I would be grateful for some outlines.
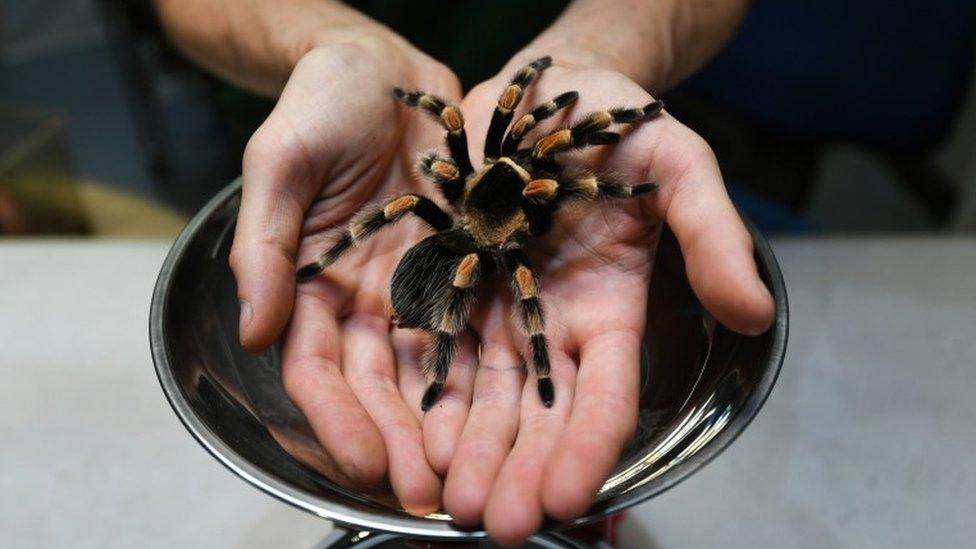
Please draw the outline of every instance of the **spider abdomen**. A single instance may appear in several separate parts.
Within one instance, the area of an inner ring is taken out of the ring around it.
[[[455,229],[431,235],[408,250],[401,259],[393,275],[391,286],[391,300],[398,326],[405,328],[437,329],[441,323],[444,301],[449,299],[456,268],[466,255],[475,248],[470,236],[460,230]]]

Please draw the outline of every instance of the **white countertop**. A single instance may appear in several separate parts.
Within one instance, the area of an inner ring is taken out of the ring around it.
[[[919,239],[782,240],[775,243],[791,296],[791,336],[783,371],[768,403],[751,427],[716,461],[669,492],[632,510],[622,532],[622,547],[950,547],[967,545],[976,533],[976,398],[976,240]],[[168,406],[156,380],[148,348],[147,321],[151,289],[168,243],[0,241],[0,547],[310,547],[330,530],[328,523],[263,495],[223,468],[190,438]]]

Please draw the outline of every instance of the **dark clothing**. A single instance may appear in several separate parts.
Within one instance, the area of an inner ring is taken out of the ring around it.
[[[439,1],[435,0],[412,0],[408,2],[395,2],[387,0],[351,0],[346,3],[395,30],[420,49],[453,69],[461,80],[465,90],[496,74],[509,59],[552,23],[569,2],[565,0],[494,0],[487,2],[480,0]]]

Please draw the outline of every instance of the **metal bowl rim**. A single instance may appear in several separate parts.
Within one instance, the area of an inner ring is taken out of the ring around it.
[[[179,419],[194,438],[216,459],[233,472],[263,492],[298,508],[348,527],[365,530],[390,532],[412,537],[431,539],[471,539],[487,536],[483,530],[464,530],[449,522],[408,516],[386,516],[379,518],[373,513],[352,507],[338,500],[328,499],[297,489],[261,470],[230,447],[194,413],[171,369],[164,325],[173,272],[182,259],[191,241],[213,213],[237,195],[243,182],[238,178],[218,193],[192,218],[173,244],[162,266],[154,288],[149,317],[149,331],[151,350],[157,376],[168,401]],[[788,304],[785,284],[779,266],[768,242],[751,224],[747,222],[758,257],[768,271],[772,292],[776,305],[776,318],[772,329],[774,333],[762,377],[728,425],[699,451],[642,489],[616,497],[597,513],[584,516],[572,521],[546,524],[546,530],[561,530],[596,521],[657,496],[681,482],[723,452],[748,426],[766,401],[782,367],[788,335]]]

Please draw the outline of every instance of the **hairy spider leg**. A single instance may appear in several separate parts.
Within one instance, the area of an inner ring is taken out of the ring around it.
[[[550,101],[537,106],[533,110],[519,118],[513,125],[504,139],[502,146],[502,156],[509,156],[516,152],[521,141],[527,133],[533,129],[541,122],[551,117],[562,109],[567,107],[576,101],[579,95],[577,91],[570,91],[559,95]]]
[[[659,113],[664,105],[662,101],[655,101],[642,108],[620,108],[591,113],[572,126],[555,131],[537,140],[533,148],[532,157],[534,161],[547,159],[558,153],[591,145],[604,145],[619,142],[619,133],[605,131],[611,124],[618,123],[633,124],[641,122]]]
[[[447,143],[453,160],[459,171],[458,177],[462,181],[474,171],[469,156],[463,115],[458,107],[446,104],[445,101],[435,96],[421,91],[413,92],[407,92],[399,88],[394,88],[394,97],[405,105],[420,107],[433,115],[447,131]]]
[[[335,262],[351,247],[362,243],[381,229],[390,225],[402,218],[408,213],[412,213],[424,221],[437,231],[444,231],[453,225],[453,219],[428,198],[414,194],[404,194],[393,198],[382,204],[369,204],[359,211],[351,220],[347,229],[334,244],[319,256],[317,260],[298,269],[296,277],[299,282],[305,282],[314,278],[324,269]]]
[[[578,172],[573,175],[560,175],[556,198],[558,204],[566,200],[581,199],[593,200],[600,197],[623,199],[642,196],[657,190],[659,185],[652,183],[627,184],[609,175],[599,175],[588,172]]]
[[[490,123],[486,138],[484,149],[485,162],[488,163],[502,155],[502,141],[506,130],[513,117],[514,112],[521,100],[526,89],[539,74],[551,65],[552,57],[546,56],[534,60],[518,70],[510,82],[509,86],[504,89],[499,98]]]
[[[523,191],[523,197],[527,200],[537,203],[554,202],[558,204],[566,200],[579,199],[593,200],[599,197],[617,198],[622,199],[640,196],[657,190],[658,186],[653,183],[641,183],[630,185],[610,175],[599,175],[582,170],[571,175],[563,174],[556,179],[538,179],[528,182]]]
[[[426,413],[436,402],[442,393],[457,345],[457,336],[466,328],[469,316],[475,300],[472,290],[480,280],[482,269],[478,252],[473,252],[464,256],[455,267],[453,280],[451,286],[445,290],[440,316],[434,334],[434,338],[427,351],[424,360],[425,373],[432,374],[434,378],[422,398],[421,407]]]
[[[563,174],[556,179],[537,179],[529,182],[522,191],[525,202],[523,206],[532,236],[542,236],[551,228],[554,216],[559,207],[566,202],[580,200],[592,202],[599,198],[624,199],[641,196],[656,191],[659,187],[653,183],[627,184],[609,175],[597,175],[590,172],[582,171],[571,175]]]
[[[521,320],[529,339],[532,366],[538,377],[537,388],[541,400],[546,407],[551,407],[555,398],[554,387],[550,377],[550,359],[548,346],[544,331],[544,315],[542,303],[538,295],[539,285],[530,264],[528,256],[519,245],[509,245],[504,254],[506,268],[511,276],[513,289],[516,298]]]
[[[460,172],[454,161],[440,156],[435,152],[429,152],[422,157],[418,165],[419,172],[434,182],[449,203],[454,204],[462,197],[464,189],[464,180],[460,176]]]

